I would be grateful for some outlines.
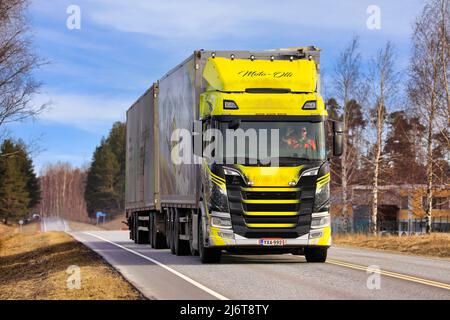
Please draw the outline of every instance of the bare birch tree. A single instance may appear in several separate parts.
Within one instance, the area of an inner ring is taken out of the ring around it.
[[[351,100],[357,100],[357,94],[361,76],[361,55],[359,51],[359,39],[356,35],[341,53],[334,68],[334,74],[333,78],[335,94],[338,99],[342,107],[342,119],[344,128],[343,141],[343,154],[341,158],[341,176],[342,198],[342,206],[341,215],[344,230],[348,231],[348,207],[349,199],[348,195],[349,173],[352,167],[349,163],[354,157],[348,149],[349,119],[350,116],[349,107]]]
[[[435,181],[434,173],[435,169],[435,162],[433,150],[435,137],[437,132],[447,133],[439,129],[448,126],[448,117],[442,117],[444,108],[448,111],[449,102],[447,77],[448,73],[448,33],[449,15],[447,14],[448,0],[434,0],[426,5],[421,15],[414,24],[413,37],[413,50],[410,65],[409,95],[426,128],[426,164],[427,186],[425,211],[426,225],[426,232],[430,234],[432,225],[432,214],[433,192]]]
[[[84,194],[87,174],[85,169],[74,168],[68,164],[62,163],[46,166],[41,173],[40,182],[42,193],[42,200],[38,208],[41,216],[58,216],[73,221],[89,222],[89,219],[84,198]]]
[[[446,111],[445,109],[448,124],[450,124],[450,93],[448,77],[449,77],[449,66],[448,68],[450,57],[450,7],[449,0],[437,0],[434,4],[435,10],[439,10],[440,15],[439,24],[440,58],[441,67],[443,84],[445,90],[446,100]]]
[[[397,96],[399,79],[399,73],[395,71],[395,56],[392,43],[387,42],[386,46],[377,53],[376,57],[372,60],[369,77],[369,82],[371,89],[371,95],[373,96],[374,108],[372,113],[373,117],[372,121],[375,126],[376,134],[376,139],[374,143],[374,159],[371,159],[373,171],[372,180],[372,197],[370,221],[370,232],[376,236],[378,228],[377,214],[378,216],[378,194],[380,169],[382,157],[383,143],[383,135],[388,106],[394,102]]]

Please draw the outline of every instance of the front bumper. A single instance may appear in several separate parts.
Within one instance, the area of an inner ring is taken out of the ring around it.
[[[236,234],[231,230],[214,227],[210,227],[210,234],[208,244],[209,247],[222,247],[226,248],[231,247],[259,247],[263,250],[267,248],[274,248],[276,247],[260,246],[260,239],[256,238],[246,238],[240,235]],[[325,226],[327,227],[310,230],[312,231],[297,238],[292,238],[284,239],[284,246],[275,248],[283,248],[290,247],[295,248],[313,246],[322,246],[327,247],[331,246],[332,241],[331,238],[331,230],[330,226]]]

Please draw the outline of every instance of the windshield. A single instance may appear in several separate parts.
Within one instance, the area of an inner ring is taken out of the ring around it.
[[[258,163],[263,162],[267,162],[267,159],[277,157],[281,163],[292,162],[325,160],[326,154],[324,124],[323,122],[267,122],[244,121],[240,122],[221,122],[219,126],[224,138],[225,144],[223,147],[225,159],[240,157],[247,160],[253,160]],[[245,138],[241,139],[243,133]],[[243,143],[245,139],[245,146]]]

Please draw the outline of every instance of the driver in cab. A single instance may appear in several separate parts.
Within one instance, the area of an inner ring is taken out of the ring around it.
[[[316,144],[314,139],[308,139],[308,132],[306,127],[302,127],[298,135],[295,134],[295,129],[291,127],[288,127],[286,135],[283,140],[287,145],[290,149],[296,150],[304,152],[311,151],[316,151]]]

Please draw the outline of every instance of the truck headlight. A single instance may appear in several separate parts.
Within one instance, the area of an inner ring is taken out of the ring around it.
[[[211,182],[210,197],[210,211],[212,211],[229,212],[228,199],[226,190],[223,189],[217,185],[215,183]]]
[[[330,216],[328,215],[320,217],[313,217],[311,223],[311,227],[316,228],[322,228],[328,226],[330,223]]]
[[[212,226],[220,228],[231,228],[232,226],[231,220],[230,218],[218,217],[213,215],[211,218],[211,222]]]
[[[330,194],[330,183],[328,182],[321,187],[317,189],[316,188],[315,201],[314,208],[314,212],[319,212],[319,211],[324,205],[329,204]]]

